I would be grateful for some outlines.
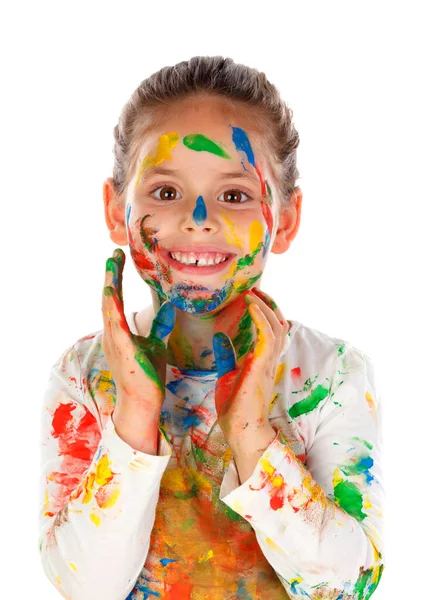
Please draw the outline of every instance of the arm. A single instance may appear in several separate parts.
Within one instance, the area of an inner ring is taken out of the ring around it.
[[[376,393],[372,365],[368,357],[352,347],[338,358],[330,393],[319,414],[319,422],[307,454],[307,469],[293,453],[281,430],[260,458],[251,476],[238,488],[236,466],[232,460],[221,489],[220,498],[253,526],[260,546],[291,598],[337,597],[342,593],[344,599],[357,600],[370,597],[378,584],[384,567],[382,554],[383,540],[383,517],[381,509],[384,497],[381,461],[382,442],[381,405]],[[301,413],[293,406],[289,411],[292,418]],[[239,464],[244,459],[239,453]]]
[[[39,526],[39,547],[43,569],[48,578],[63,596],[75,600],[116,600],[126,597],[132,589],[146,560],[159,492],[160,481],[171,455],[171,449],[161,430],[159,455],[146,454],[132,448],[117,434],[111,414],[107,419],[105,426],[101,428],[97,405],[86,406],[80,385],[81,371],[77,353],[72,346],[54,365],[45,395],[41,423],[42,435]]]

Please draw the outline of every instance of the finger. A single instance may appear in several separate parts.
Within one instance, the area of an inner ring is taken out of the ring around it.
[[[269,295],[262,291],[257,288],[253,288],[251,291],[258,297],[262,299],[270,308],[276,316],[282,328],[282,330],[277,333],[277,341],[275,350],[277,358],[279,356],[285,346],[286,337],[290,329],[290,325],[289,321],[285,319],[280,309],[273,299]]]
[[[282,326],[279,321],[279,319],[272,309],[265,301],[258,296],[249,292],[245,296],[245,300],[249,305],[249,302],[255,302],[259,307],[268,320],[272,328],[275,337],[277,343],[281,337],[282,333]]]
[[[278,318],[279,321],[282,327],[287,324],[289,330],[289,322],[285,320],[285,319],[279,307],[273,299],[269,295],[258,288],[254,287],[250,291],[254,294],[261,298],[273,311]]]
[[[167,340],[175,325],[175,310],[173,305],[170,301],[165,301],[158,310],[152,322],[149,337],[156,338],[161,341],[163,341],[167,346]]]
[[[213,335],[212,342],[213,348],[218,374],[218,378],[220,378],[227,373],[233,371],[236,367],[236,358],[235,351],[229,336],[222,332],[218,332]]]
[[[254,358],[253,363],[259,367],[266,365],[272,355],[275,344],[275,336],[271,324],[257,303],[251,302],[248,309],[257,331],[257,337],[254,349]]]
[[[111,257],[106,260],[105,277],[105,284],[103,289],[102,310],[104,328],[109,338],[113,340],[117,336],[117,347],[131,339],[131,333],[123,311],[123,303],[119,297],[116,285],[119,280],[118,273],[122,274],[122,267],[120,271],[115,258]],[[125,336],[122,338],[122,333]]]

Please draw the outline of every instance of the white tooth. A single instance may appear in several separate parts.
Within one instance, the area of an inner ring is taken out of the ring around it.
[[[176,252],[175,254],[174,252],[174,257],[176,260],[181,261],[181,254],[180,252]]]
[[[197,266],[206,266],[208,263],[207,259],[203,257],[199,259],[197,264],[199,265]]]
[[[219,264],[220,260],[221,262],[222,256],[222,255],[218,253],[217,252],[215,259],[215,264]]]
[[[207,262],[207,265],[214,265],[215,263],[215,261],[213,257],[210,257]]]

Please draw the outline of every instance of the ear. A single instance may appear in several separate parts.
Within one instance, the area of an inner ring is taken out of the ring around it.
[[[271,250],[274,254],[281,254],[288,250],[289,247],[296,235],[300,224],[301,216],[301,208],[303,195],[302,190],[298,187],[296,187],[290,197],[288,203],[285,207],[281,207],[279,215],[279,221],[277,230]]]
[[[112,178],[107,178],[103,184],[104,215],[107,226],[110,232],[110,237],[113,242],[120,246],[127,246],[128,242],[125,219],[125,201],[115,191],[114,183]]]

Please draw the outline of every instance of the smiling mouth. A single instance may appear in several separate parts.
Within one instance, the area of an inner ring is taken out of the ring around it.
[[[233,254],[229,254],[214,252],[168,252],[169,257],[183,265],[187,265],[201,267],[218,265],[228,260]]]
[[[164,250],[163,254],[169,265],[176,270],[184,274],[198,276],[209,276],[223,271],[229,267],[232,262],[236,257],[236,254],[216,251],[204,251],[199,252],[191,251]]]

